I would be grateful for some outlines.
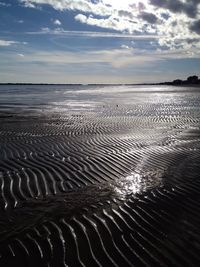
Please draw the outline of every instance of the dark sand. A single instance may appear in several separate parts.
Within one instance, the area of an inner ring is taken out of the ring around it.
[[[46,113],[43,115],[2,112],[0,119],[0,267],[17,266],[23,267],[48,266],[124,266],[200,266],[200,189],[200,130],[199,125],[200,109],[197,97],[188,95],[184,100],[165,103],[148,101],[127,105],[123,104],[101,105],[93,112]]]

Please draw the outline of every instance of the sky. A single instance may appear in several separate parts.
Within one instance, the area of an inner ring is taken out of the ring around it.
[[[0,0],[0,82],[62,83],[142,83],[168,81],[178,78],[184,79],[191,75],[200,75],[200,0],[77,0]]]

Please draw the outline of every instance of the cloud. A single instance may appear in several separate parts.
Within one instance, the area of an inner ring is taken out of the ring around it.
[[[132,49],[132,48],[126,45],[121,45],[121,48],[124,49]]]
[[[21,42],[10,40],[6,40],[0,39],[0,46],[5,46],[6,47],[7,46],[18,45],[22,44],[20,45],[26,45],[29,43],[25,42]]]
[[[30,8],[37,8],[36,5],[30,2],[25,1],[21,1],[23,2],[25,7]]]
[[[126,17],[130,19],[134,18],[133,17],[133,14],[131,12],[124,10],[119,10],[118,13],[119,16],[122,17]]]
[[[120,25],[123,27],[120,27],[119,23],[120,22],[115,19],[110,17],[105,19],[104,18],[98,19],[100,18],[95,18],[92,16],[88,16],[88,17],[82,14],[79,14],[75,16],[75,20],[79,21],[79,22],[87,24],[93,26],[97,26],[106,29],[110,29],[119,30],[124,31],[122,30],[127,30],[127,26],[124,24],[125,25]]]
[[[112,7],[105,6],[104,4],[100,2],[96,3],[92,3],[91,1],[87,0],[76,0],[78,1],[70,0],[24,0],[19,0],[20,2],[24,4],[25,7],[30,7],[34,6],[35,8],[35,4],[39,4],[44,5],[46,4],[51,5],[54,9],[62,11],[67,10],[80,10],[84,12],[90,12],[97,15],[103,15],[101,14],[107,15],[111,15],[112,13]]]
[[[103,0],[99,1],[85,0],[78,0],[76,1],[70,0],[18,0],[26,6],[37,5],[49,5],[53,8],[60,11],[71,10],[76,11],[75,20],[79,22],[79,23],[120,32],[132,35],[158,35],[158,44],[161,49],[185,49],[200,48],[200,42],[188,43],[188,39],[194,40],[198,37],[199,33],[200,7],[200,0],[133,0],[125,0],[121,1],[113,0]],[[54,34],[62,34],[60,30],[54,30]],[[49,32],[53,33],[50,29]]]
[[[140,14],[140,18],[141,18],[145,21],[151,24],[155,24],[157,22],[158,18],[152,13],[145,12],[141,12]]]
[[[4,2],[3,2],[0,1],[0,7],[10,7],[12,5]]]
[[[20,43],[19,42],[8,40],[4,40],[0,39],[0,46],[10,46],[16,44]]]
[[[98,50],[82,51],[79,52],[75,51],[56,51],[52,52],[44,51],[38,51],[30,52],[24,56],[24,54],[17,54],[18,57],[13,60],[15,63],[19,57],[23,58],[23,62],[34,65],[43,66],[49,67],[53,65],[58,66],[62,68],[67,68],[72,65],[82,66],[83,65],[89,68],[93,65],[97,66],[102,65],[109,67],[114,70],[116,69],[120,69],[122,70],[131,67],[137,67],[152,66],[152,64],[162,61],[177,58],[175,59],[197,58],[197,54],[200,59],[200,54],[199,50],[195,52],[195,50],[190,52],[186,50],[181,49],[174,51],[154,51],[150,52],[145,50],[141,51],[125,45],[123,45],[117,49]]]
[[[162,8],[167,9],[174,13],[184,13],[188,16],[192,18],[194,18],[197,16],[198,12],[198,5],[200,2],[199,0],[187,0],[183,2],[184,1],[176,0],[150,0],[150,3],[155,6]]]
[[[193,22],[191,26],[190,27],[191,31],[192,31],[200,35],[200,20],[196,20],[198,21]]]
[[[41,35],[45,34],[50,35],[57,35],[69,37],[76,37],[81,38],[79,37],[88,38],[114,38],[125,39],[144,40],[152,40],[160,38],[158,37],[160,36],[149,34],[139,34],[141,35],[135,34],[137,35],[131,34],[120,33],[108,32],[104,32],[84,31],[67,31],[61,28],[51,29],[47,27],[45,27],[40,30],[42,31],[34,32],[27,32],[27,34],[36,35]]]
[[[62,25],[61,21],[57,19],[53,21],[54,24],[59,26]]]
[[[51,66],[52,65],[57,65],[63,68],[67,66],[75,65],[79,66],[83,65],[88,67],[93,65],[97,66],[102,65],[109,66],[113,69],[125,69],[130,66],[145,66],[157,61],[158,59],[154,55],[136,54],[135,55],[133,49],[121,48],[122,49],[101,50],[97,51],[83,52],[78,53],[76,52],[62,52],[62,53],[58,51],[54,53],[44,52],[40,51],[24,57],[23,61],[32,64]]]
[[[162,79],[167,80],[165,74],[171,72],[160,70],[160,66],[164,66],[164,62],[176,59],[176,60],[188,58],[197,58],[194,50],[194,54],[189,54],[189,50],[178,49],[180,50],[156,51],[151,52],[130,47],[123,45],[116,49],[104,49],[96,50],[96,49],[76,51],[62,51],[56,50],[52,51],[44,50],[25,50],[25,56],[19,52],[19,54],[15,51],[11,51],[7,54],[2,50],[0,54],[2,64],[0,66],[0,79],[3,81],[15,81],[16,78],[17,81],[38,82],[78,83],[87,82],[99,83],[106,82],[110,83],[117,82],[136,82],[136,73],[140,73],[141,77],[137,82],[146,82],[151,81],[144,76],[145,70],[151,78],[152,82],[161,79],[160,75],[155,75],[155,72],[161,71],[163,75]],[[197,52],[199,58],[200,56],[199,49]]]
[[[99,18],[91,16],[92,15],[87,16],[83,14],[79,14],[75,16],[75,20],[88,25],[95,26],[102,28],[107,29],[124,32],[130,33],[139,32],[137,33],[142,33],[143,31],[143,24],[136,23],[134,20],[130,22],[127,22],[127,19],[120,19],[113,15],[106,18]],[[149,33],[152,33],[150,30]]]
[[[48,27],[42,27],[41,30],[42,33],[49,33],[50,32],[50,28]]]
[[[82,14],[79,14],[75,16],[75,20],[76,20],[82,23],[87,23],[87,16],[86,16]]]

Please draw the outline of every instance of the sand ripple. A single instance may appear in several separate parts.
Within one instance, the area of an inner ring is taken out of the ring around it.
[[[0,266],[135,266],[198,266],[200,259],[199,251],[200,245],[199,223],[200,219],[200,190],[200,146],[199,111],[195,105],[172,105],[146,104],[103,106],[95,112],[86,113],[52,114],[41,116],[2,116],[0,127],[0,203],[1,212],[0,227]]]

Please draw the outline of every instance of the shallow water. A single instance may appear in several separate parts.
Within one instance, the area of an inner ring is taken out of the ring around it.
[[[72,110],[74,111],[91,110],[103,105],[117,105],[122,104],[126,105],[139,104],[172,104],[183,104],[186,100],[186,107],[191,101],[191,105],[197,104],[200,93],[200,89],[197,87],[184,87],[162,86],[107,86],[99,85],[95,86],[89,85],[69,85],[67,86],[61,85],[0,85],[0,111],[4,111],[19,112],[33,109],[34,111],[43,112],[47,110],[54,111],[65,111]]]
[[[199,253],[200,241],[199,228],[200,172],[200,88],[158,86],[15,86],[0,86],[0,202],[1,208],[0,231],[0,266],[83,266],[198,266],[200,259]]]

